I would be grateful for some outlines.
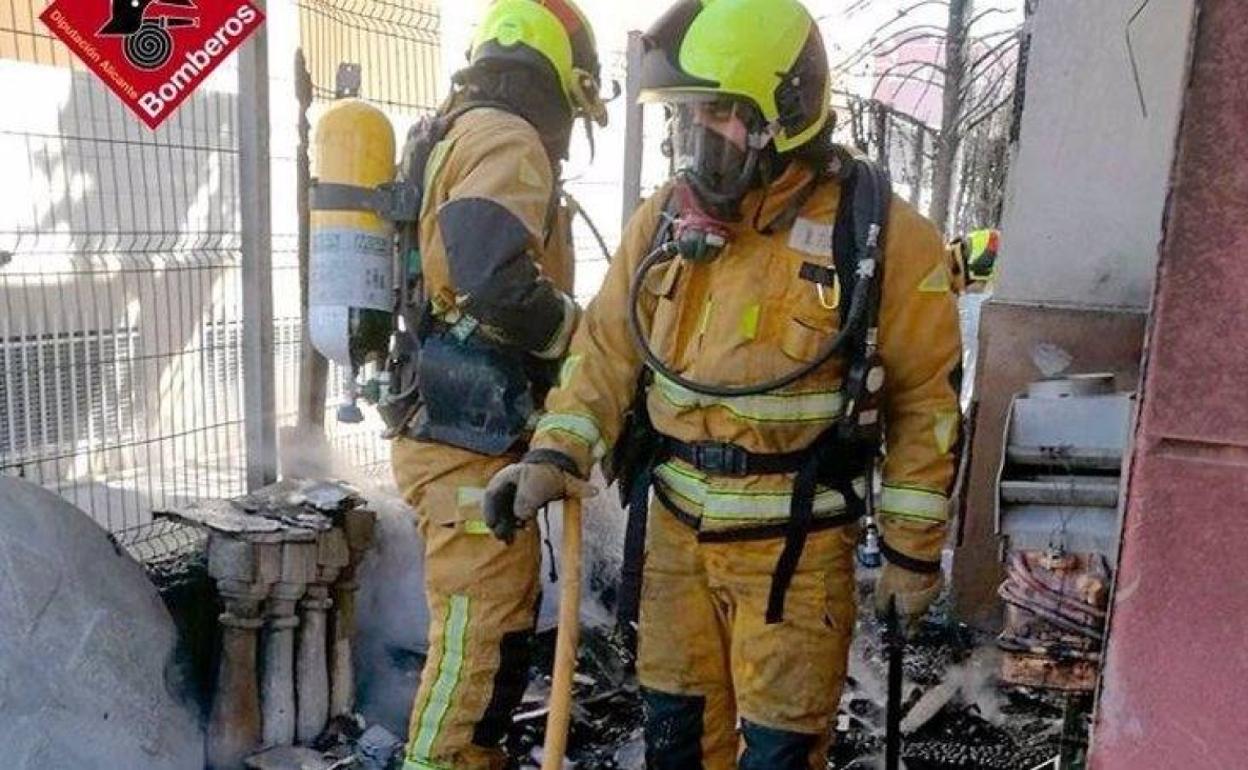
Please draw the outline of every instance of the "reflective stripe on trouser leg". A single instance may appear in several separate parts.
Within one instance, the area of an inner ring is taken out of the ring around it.
[[[540,548],[536,526],[521,530],[511,547],[482,532],[479,492],[495,471],[508,462],[447,447],[410,441],[397,441],[393,451],[396,481],[416,510],[425,548],[425,586],[430,612],[429,654],[412,710],[405,770],[501,770],[507,762],[501,744],[506,728],[498,713],[509,713],[523,694],[528,665],[515,666],[518,654],[527,654],[527,639],[533,628],[539,592]]]
[[[407,756],[419,762],[431,756],[434,744],[460,685],[464,666],[465,646],[469,616],[470,598],[465,596],[451,596],[446,603],[446,613],[441,623],[436,660],[431,656],[425,668],[425,675],[435,675],[425,697],[412,715],[412,733]]]
[[[711,591],[694,532],[671,515],[658,500],[651,500],[640,606],[638,674],[642,687],[647,691],[646,708],[647,767],[653,770],[735,770],[738,745],[728,652],[729,646],[727,613]],[[672,758],[700,757],[700,764],[679,763]]]

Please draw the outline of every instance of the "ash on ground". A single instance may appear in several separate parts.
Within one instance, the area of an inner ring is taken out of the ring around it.
[[[947,606],[937,606],[905,651],[903,699],[904,765],[909,770],[976,768],[980,770],[1030,770],[1059,754],[1063,708],[1060,695],[997,686],[999,659],[993,639],[947,619]],[[644,766],[640,702],[627,648],[620,636],[606,627],[583,628],[567,766],[599,770],[641,770]],[[829,753],[827,770],[863,770],[881,767],[884,741],[886,660],[881,642],[881,625],[871,614],[870,582],[860,585],[860,614],[851,655],[850,672],[837,721],[835,742]],[[517,714],[509,745],[514,770],[530,770],[539,767],[555,635],[551,631],[537,637],[533,681]]]
[[[941,770],[970,767],[979,770],[1030,770],[1060,754],[1063,698],[1053,694],[999,685],[1000,656],[992,637],[950,620],[947,599],[936,606],[905,649],[902,718],[902,761],[907,770]],[[859,617],[850,658],[850,674],[841,702],[836,739],[829,756],[828,770],[862,770],[881,767],[884,738],[887,660],[882,642],[883,628],[872,612],[871,582],[859,583]]]

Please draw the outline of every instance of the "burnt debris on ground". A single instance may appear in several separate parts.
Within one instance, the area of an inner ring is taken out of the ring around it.
[[[938,607],[906,648],[903,726],[907,730],[902,755],[907,770],[942,770],[960,768],[987,770],[1030,770],[1059,754],[1064,701],[1059,696],[1032,690],[1000,688],[997,684],[999,658],[993,638],[947,620],[947,608]],[[640,705],[626,644],[610,629],[583,628],[575,695],[575,707],[567,760],[576,767],[597,770],[639,770],[644,767]],[[836,739],[828,757],[828,770],[864,770],[881,766],[885,717],[884,680],[886,665],[878,622],[865,608],[860,617],[851,657],[850,672],[836,726]],[[509,745],[516,770],[531,770],[540,764],[554,633],[540,635],[535,646],[533,681],[518,712]],[[863,586],[859,607],[870,608],[869,586]]]
[[[902,757],[906,770],[1033,770],[1059,754],[1066,703],[1060,694],[996,685],[1000,659],[993,638],[947,620],[947,609],[938,607],[906,647],[902,729],[905,734]],[[590,625],[582,630],[575,687],[574,708],[566,767],[588,770],[643,770],[642,711],[628,643],[613,629]],[[833,745],[829,752],[827,770],[874,770],[883,766],[886,664],[879,622],[866,610],[859,619]],[[512,759],[508,770],[536,770],[541,763],[555,634],[553,630],[536,636],[530,685],[515,715],[507,746]],[[402,763],[402,740],[378,725],[367,726],[358,718],[335,720],[314,747],[329,767],[368,770],[396,770]],[[860,607],[871,607],[870,595],[860,595]]]

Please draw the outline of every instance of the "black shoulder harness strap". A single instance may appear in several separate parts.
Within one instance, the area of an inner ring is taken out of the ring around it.
[[[883,266],[883,247],[891,196],[891,184],[886,173],[873,162],[851,156],[840,150],[842,190],[833,237],[834,264],[843,287],[843,296],[853,296],[860,281],[869,280],[867,311],[858,318],[848,318],[846,302],[842,302],[842,323],[855,323],[847,350],[845,383],[846,409],[840,420],[813,443],[807,458],[797,469],[785,541],[770,587],[766,618],[768,625],[783,621],[785,599],[814,521],[813,506],[818,482],[824,481],[841,494],[848,513],[856,519],[866,513],[867,501],[854,489],[854,479],[866,471],[869,475],[879,448],[879,409],[867,387],[868,375],[879,363],[876,347]],[[863,416],[870,416],[870,424],[864,425]],[[865,496],[871,495],[869,477]]]

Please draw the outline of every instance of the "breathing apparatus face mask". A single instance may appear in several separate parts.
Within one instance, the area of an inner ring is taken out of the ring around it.
[[[762,148],[770,138],[764,129],[762,117],[754,107],[741,101],[716,99],[681,102],[669,105],[669,138],[667,144],[677,185],[674,193],[678,206],[678,218],[675,230],[676,245],[682,256],[693,261],[707,261],[714,258],[727,243],[730,233],[729,223],[741,220],[740,203],[756,182],[759,157]]]
[[[765,131],[761,116],[754,107],[740,101],[720,99],[674,103],[670,108],[669,136],[674,171],[677,177],[687,181],[697,193],[706,207],[728,220],[738,218],[740,201],[755,183],[760,150],[770,138]]]

